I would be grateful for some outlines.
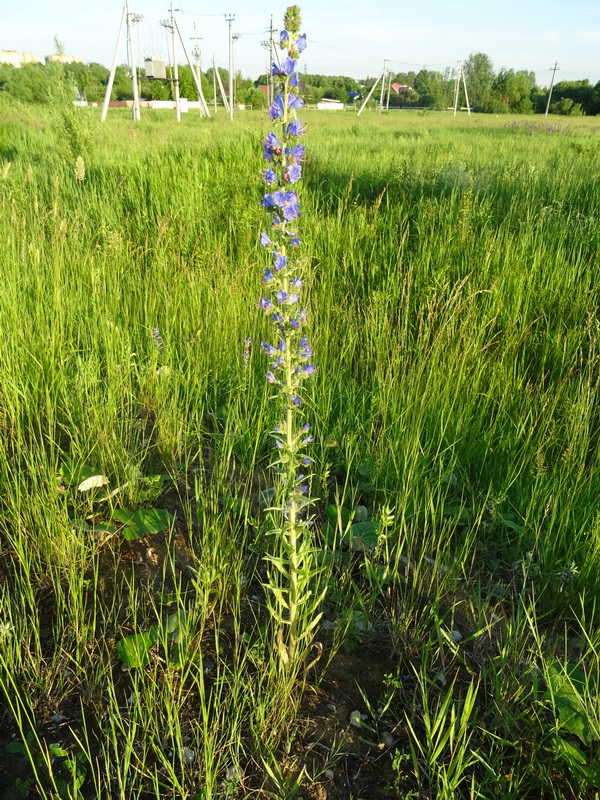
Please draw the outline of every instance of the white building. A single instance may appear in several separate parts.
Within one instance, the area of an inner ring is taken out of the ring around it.
[[[11,50],[2,50],[0,53],[0,63],[10,64],[15,67],[19,67],[24,64],[33,63],[41,63],[40,59],[29,53]]]

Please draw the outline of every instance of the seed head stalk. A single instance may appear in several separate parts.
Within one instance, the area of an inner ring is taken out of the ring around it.
[[[278,627],[278,650],[284,664],[291,667],[298,664],[302,652],[306,652],[313,631],[318,621],[317,607],[321,598],[314,592],[315,568],[308,520],[305,513],[309,504],[308,486],[303,484],[303,469],[311,464],[303,450],[312,440],[307,422],[301,425],[302,409],[301,383],[315,372],[311,350],[304,331],[307,315],[300,300],[304,283],[301,264],[293,253],[301,243],[294,225],[301,212],[296,188],[289,188],[301,180],[305,147],[299,141],[305,131],[295,112],[304,105],[298,95],[297,59],[306,46],[306,37],[300,34],[300,14],[297,6],[290,6],[286,12],[280,42],[287,55],[280,65],[273,63],[272,72],[279,80],[279,90],[268,112],[274,127],[263,142],[264,156],[269,165],[262,176],[269,190],[263,197],[262,204],[272,216],[270,230],[261,233],[261,242],[273,259],[273,268],[266,268],[263,281],[266,286],[260,305],[273,322],[276,334],[275,343],[262,342],[261,346],[267,355],[274,358],[266,377],[277,388],[283,419],[272,433],[279,453],[275,466],[279,477],[280,506],[272,510],[279,512],[280,551],[267,557],[275,568],[269,575],[270,609]]]

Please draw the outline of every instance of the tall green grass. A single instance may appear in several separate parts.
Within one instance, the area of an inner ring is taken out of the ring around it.
[[[394,723],[395,743],[387,758],[399,792],[428,791],[439,797],[589,796],[598,791],[598,710],[592,676],[598,661],[599,522],[598,389],[599,372],[598,261],[600,188],[595,170],[600,144],[593,119],[549,129],[538,121],[403,114],[330,118],[307,112],[310,148],[303,199],[303,249],[313,266],[310,305],[318,370],[310,402],[316,441],[315,493],[322,498],[319,529],[324,528],[326,504],[365,508],[369,518],[385,521],[376,547],[353,553],[323,540],[323,557],[332,572],[325,616],[335,627],[334,643],[312,677],[323,679],[339,645],[367,646],[353,620],[364,614],[375,637],[384,636],[394,664],[378,733]],[[56,126],[41,111],[1,108],[0,259],[0,624],[0,686],[4,687],[4,728],[27,744],[34,785],[42,797],[55,797],[68,769],[46,751],[52,737],[83,758],[85,782],[71,797],[246,797],[253,789],[286,796],[273,761],[289,765],[300,694],[285,702],[270,648],[261,585],[269,536],[261,521],[260,492],[269,486],[271,410],[259,348],[264,323],[257,311],[263,255],[258,251],[262,116],[249,114],[231,123],[186,117],[180,127],[157,111],[135,126],[118,113],[93,129],[83,182],[56,139]],[[561,727],[555,664],[591,677],[575,685],[591,733],[577,742],[590,774],[563,758],[556,777],[551,756],[574,733]],[[130,552],[120,533],[92,531],[117,508],[167,507],[176,517],[169,533]],[[115,642],[157,624],[161,635],[148,667],[121,672]],[[63,484],[66,465],[75,471],[85,464],[108,478],[115,495],[101,504]],[[187,613],[189,639],[182,666],[170,668],[166,619],[180,609]],[[256,346],[249,367],[242,366],[243,339],[250,336]],[[52,728],[53,713],[65,715],[68,728]],[[158,352],[151,333],[159,327],[165,352]]]

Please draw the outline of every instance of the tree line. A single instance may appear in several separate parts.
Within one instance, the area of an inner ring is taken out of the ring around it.
[[[549,90],[537,86],[534,72],[502,68],[496,72],[489,56],[483,53],[474,53],[463,63],[470,104],[473,110],[485,113],[511,113],[528,114],[545,112]],[[419,71],[398,72],[391,76],[391,83],[401,88],[390,90],[389,105],[394,108],[412,108],[444,109],[453,106],[456,78],[451,68],[442,72],[424,68]],[[56,64],[27,64],[18,68],[0,63],[0,93],[24,102],[45,104],[51,96]],[[359,80],[346,76],[307,74],[303,76],[305,102],[315,104],[325,97],[347,103],[362,102],[376,82],[374,76]],[[600,113],[600,81],[594,85],[585,80],[561,81],[554,86],[549,113],[567,115],[595,115]],[[61,65],[64,77],[73,88],[73,92],[91,102],[102,103],[109,78],[109,69],[98,63]],[[266,73],[254,81],[237,73],[234,84],[236,101],[257,109],[267,104],[265,94],[257,88],[269,82]],[[166,100],[172,98],[173,82],[147,79],[142,70],[139,81],[140,96],[146,99]],[[130,70],[125,64],[116,69],[110,100],[130,100],[133,96]],[[198,95],[190,66],[181,64],[178,68],[180,95],[192,99]],[[211,68],[201,73],[202,89],[208,102],[215,100],[215,82]],[[218,67],[221,79],[228,92],[228,70]],[[461,105],[466,105],[462,84],[458,98]],[[379,102],[380,87],[374,91],[372,103]],[[217,100],[221,97],[217,86],[216,90]],[[166,72],[170,79],[170,67]]]

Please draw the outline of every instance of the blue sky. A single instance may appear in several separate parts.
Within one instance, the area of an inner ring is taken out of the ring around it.
[[[378,75],[387,57],[394,72],[425,67],[443,70],[474,52],[486,52],[496,68],[509,67],[534,71],[541,86],[550,84],[551,66],[558,60],[557,81],[588,78],[594,83],[600,79],[600,1],[580,0],[505,0],[501,3],[484,0],[422,0],[411,3],[383,0],[308,0],[300,4],[310,47],[305,51],[300,67],[314,73],[343,74],[359,77]],[[122,6],[121,0],[97,0],[93,3],[77,0],[4,0],[0,6],[0,49],[25,50],[41,58],[52,51],[55,33],[64,44],[67,53],[110,66],[115,45]],[[234,32],[241,34],[235,46],[235,68],[253,79],[266,70],[267,56],[261,45],[272,13],[278,29],[286,2],[280,5],[236,0],[224,0],[227,4],[179,0],[174,4],[184,11],[177,14],[183,37],[191,43],[194,21],[198,28],[204,68],[208,67],[214,53],[220,66],[228,67],[226,12],[235,14]],[[168,0],[131,0],[131,10],[144,16],[135,33],[135,47],[143,56],[153,54],[166,57],[165,29],[158,22],[168,17]],[[125,35],[120,43],[119,64],[126,61]],[[179,49],[179,62],[185,60]]]

